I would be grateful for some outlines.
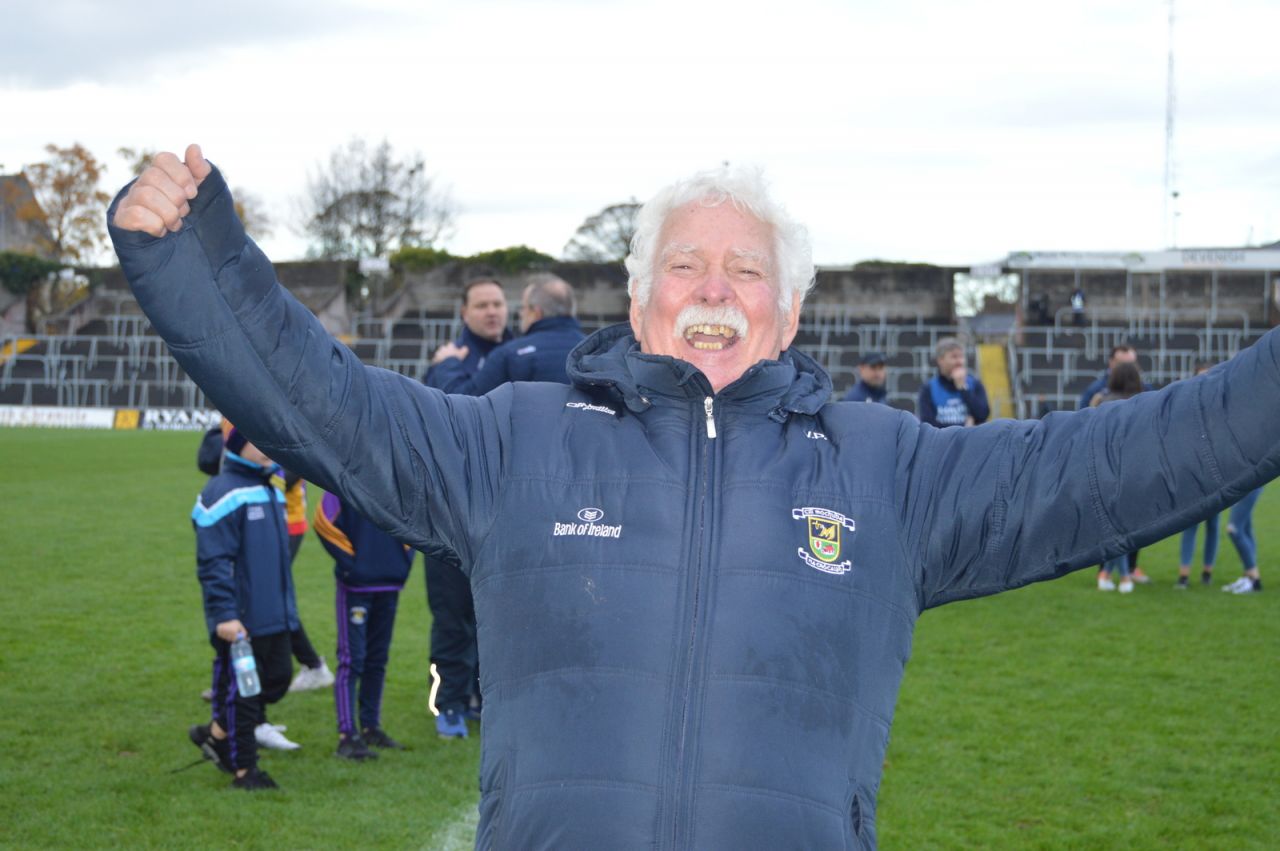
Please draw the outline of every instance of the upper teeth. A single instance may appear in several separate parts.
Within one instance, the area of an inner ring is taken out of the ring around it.
[[[722,336],[728,338],[735,336],[736,332],[732,328],[722,325],[701,324],[689,326],[686,330],[685,337],[688,338],[697,333],[714,336]]]

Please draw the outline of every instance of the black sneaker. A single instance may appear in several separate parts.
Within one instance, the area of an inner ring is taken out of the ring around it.
[[[230,745],[226,739],[219,740],[213,737],[210,730],[210,725],[195,725],[190,727],[188,732],[190,741],[201,751],[205,758],[213,762],[218,769],[226,773],[234,774],[234,770],[231,762]]]
[[[1175,590],[1187,590],[1189,586],[1189,581],[1188,576],[1179,576],[1175,584]]]
[[[1201,584],[1207,587],[1211,585],[1212,579],[1212,571],[1202,571],[1201,576]]]
[[[380,727],[364,728],[361,738],[370,746],[381,749],[388,749],[405,750],[405,747],[387,734]]]
[[[265,771],[261,771],[256,766],[247,770],[245,774],[235,778],[232,782],[232,787],[251,791],[269,789],[278,789],[277,785]]]
[[[336,753],[338,757],[355,761],[360,761],[376,759],[378,754],[370,750],[364,740],[357,733],[341,737]]]

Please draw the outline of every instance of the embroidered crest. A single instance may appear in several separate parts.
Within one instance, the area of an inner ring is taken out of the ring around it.
[[[350,608],[350,619],[351,623],[358,626],[364,624],[367,619],[367,608],[363,606],[355,606]]]
[[[839,563],[843,545],[842,530],[855,531],[854,521],[837,512],[817,507],[806,507],[792,509],[792,519],[807,521],[809,553],[802,547],[798,549],[798,556],[809,566],[829,574],[842,575],[852,569],[851,561],[847,559]]]

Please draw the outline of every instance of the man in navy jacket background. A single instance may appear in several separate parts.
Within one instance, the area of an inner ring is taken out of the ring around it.
[[[576,318],[576,305],[572,286],[551,274],[532,275],[522,294],[520,313],[521,336],[496,347],[474,374],[468,374],[464,365],[469,353],[464,349],[447,344],[439,349],[433,359],[433,385],[449,393],[483,395],[501,384],[513,381],[548,381],[568,383],[565,364],[568,354],[585,337]]]
[[[466,721],[468,716],[478,718],[481,704],[474,604],[469,580],[460,570],[456,554],[424,552],[424,574],[432,620],[430,643],[430,665],[433,700],[429,707],[436,717],[437,733],[443,738],[466,738],[469,733]],[[492,277],[479,277],[464,284],[459,315],[464,327],[456,342],[439,347],[423,380],[427,386],[445,389],[451,383],[471,380],[495,349],[513,338],[508,323],[507,301],[501,282]]]

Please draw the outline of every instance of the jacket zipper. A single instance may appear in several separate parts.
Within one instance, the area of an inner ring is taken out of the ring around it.
[[[289,551],[289,536],[285,513],[288,503],[276,501],[278,492],[283,498],[283,491],[278,490],[268,476],[266,484],[268,499],[268,511],[272,515],[280,533],[278,537],[283,541],[284,548],[282,554],[284,570],[281,571],[281,589],[283,597],[282,611],[286,630],[290,630],[289,617],[289,585],[291,573],[291,565]]]
[[[711,455],[712,443],[717,433],[713,413],[713,396],[706,396],[703,401],[707,439],[701,442],[701,462],[697,533],[695,539],[697,553],[688,637],[688,645],[683,693],[685,697],[675,755],[676,772],[672,805],[673,810],[671,828],[672,848],[682,848],[681,833],[687,831],[689,816],[685,800],[689,766],[688,746],[691,704],[694,700],[694,680],[700,624],[699,615],[703,594],[704,577],[709,569],[706,532],[712,460]]]

